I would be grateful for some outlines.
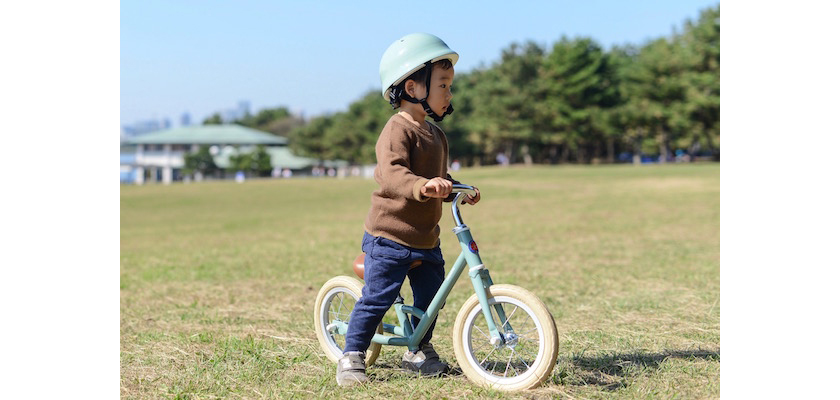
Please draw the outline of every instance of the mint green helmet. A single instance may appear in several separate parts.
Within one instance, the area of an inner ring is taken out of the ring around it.
[[[439,37],[425,33],[414,33],[405,36],[392,43],[386,50],[381,59],[379,69],[382,86],[382,94],[385,99],[389,100],[391,88],[400,83],[413,73],[425,67],[427,63],[431,63],[448,58],[454,66],[460,57],[452,50]]]

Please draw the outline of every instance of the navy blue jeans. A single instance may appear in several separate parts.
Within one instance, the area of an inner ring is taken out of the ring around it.
[[[362,296],[355,305],[350,317],[344,352],[357,351],[366,351],[378,325],[395,300],[407,275],[414,295],[413,306],[425,311],[445,279],[444,262],[440,248],[428,249],[417,249],[405,246],[385,238],[372,236],[365,231],[362,243],[362,250],[366,253],[364,275],[365,284],[362,291]],[[430,342],[436,319],[420,343],[424,344]],[[422,264],[415,268],[409,269],[411,263],[416,260],[422,260]],[[419,318],[411,317],[415,327],[419,322]]]

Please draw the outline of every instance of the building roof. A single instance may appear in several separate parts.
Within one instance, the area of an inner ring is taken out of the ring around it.
[[[126,141],[127,144],[218,144],[251,145],[259,144],[272,145],[287,145],[288,139],[257,130],[234,124],[224,125],[203,125],[189,126],[158,131],[137,136]]]

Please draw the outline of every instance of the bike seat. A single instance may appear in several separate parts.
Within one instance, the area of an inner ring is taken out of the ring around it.
[[[362,253],[354,259],[352,268],[355,273],[360,279],[364,280],[364,265],[365,253]],[[422,260],[415,260],[410,265],[409,269],[415,268],[422,264]]]

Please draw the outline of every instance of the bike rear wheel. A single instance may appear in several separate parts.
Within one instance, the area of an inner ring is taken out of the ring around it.
[[[471,296],[462,307],[457,316],[453,330],[453,345],[457,361],[463,372],[474,383],[500,390],[511,391],[530,389],[541,384],[550,376],[557,358],[558,346],[558,338],[554,319],[542,301],[527,290],[513,285],[492,285],[488,290],[488,298],[496,327],[505,335],[505,344],[491,344],[488,328],[477,295]],[[500,319],[495,306],[502,306],[506,319]],[[507,323],[511,329],[504,330]]]
[[[315,331],[321,347],[332,362],[336,362],[342,357],[345,344],[344,335],[331,332],[328,328],[331,323],[338,322],[349,323],[350,315],[357,301],[361,297],[363,285],[357,279],[346,276],[337,276],[327,281],[320,290],[316,299],[314,313],[314,321]],[[366,365],[370,366],[376,361],[381,349],[381,344],[371,342],[366,354]],[[378,334],[383,332],[383,326],[381,322],[377,330]]]

